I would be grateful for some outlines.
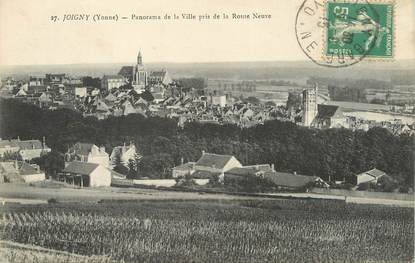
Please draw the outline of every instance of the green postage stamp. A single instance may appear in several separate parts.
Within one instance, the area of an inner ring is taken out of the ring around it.
[[[396,9],[394,0],[304,0],[298,11],[295,22],[295,30],[298,43],[305,55],[318,65],[329,67],[344,67],[351,66],[364,60],[393,60],[395,51],[395,21],[394,21]]]
[[[350,2],[328,1],[326,9],[327,20],[328,24],[326,38],[326,55],[339,54],[346,56],[365,56],[368,58],[392,58],[394,50],[394,40],[393,35],[394,27],[394,7],[393,3],[388,3],[376,2],[372,3],[364,2]]]

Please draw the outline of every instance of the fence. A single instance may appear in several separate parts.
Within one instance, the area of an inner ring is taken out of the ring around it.
[[[338,189],[331,189],[313,188],[311,192],[315,193],[331,195],[340,195],[350,197],[367,198],[384,199],[395,200],[410,201],[414,201],[414,195],[412,194],[395,193],[381,192],[358,191],[353,191]]]

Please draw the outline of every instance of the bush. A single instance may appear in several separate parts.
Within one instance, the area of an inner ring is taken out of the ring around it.
[[[49,199],[48,200],[48,204],[55,204],[59,202],[54,198],[51,198]]]

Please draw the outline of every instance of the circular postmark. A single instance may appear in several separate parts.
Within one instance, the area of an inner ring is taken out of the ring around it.
[[[369,2],[357,0],[346,2],[348,1],[304,0],[297,13],[295,24],[295,30],[297,41],[302,50],[308,58],[318,65],[337,68],[351,66],[361,61],[371,53],[372,48],[376,45],[381,28],[378,22],[379,16],[375,8],[373,8]]]

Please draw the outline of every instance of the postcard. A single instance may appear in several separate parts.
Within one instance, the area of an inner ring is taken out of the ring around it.
[[[415,2],[411,0],[175,0],[0,0],[0,262],[121,262],[178,262],[414,262],[415,98]]]

